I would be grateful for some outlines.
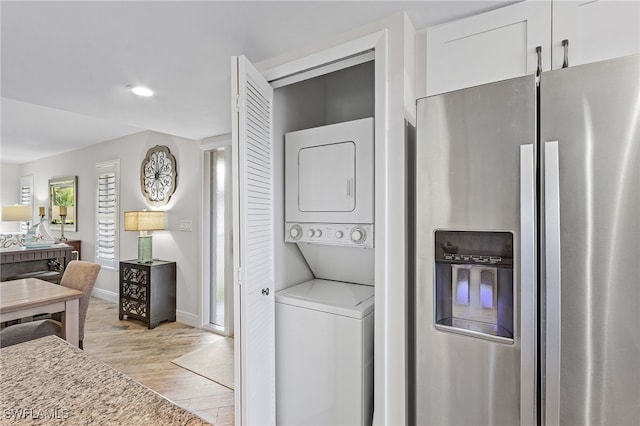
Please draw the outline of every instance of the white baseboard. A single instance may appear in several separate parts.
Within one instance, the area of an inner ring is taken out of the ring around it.
[[[198,316],[187,312],[181,311],[177,311],[176,314],[176,321],[196,328],[201,328],[199,318]]]
[[[96,288],[95,287],[92,293],[92,296],[111,302],[115,303],[119,303],[119,294],[114,292],[102,289]]]
[[[176,321],[196,328],[201,328],[199,316],[187,312],[181,311],[176,311]],[[119,303],[119,294],[114,292],[97,288],[93,289],[92,296],[111,302],[115,303]]]

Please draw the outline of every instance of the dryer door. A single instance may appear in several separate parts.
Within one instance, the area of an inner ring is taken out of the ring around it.
[[[286,222],[343,223],[373,223],[374,211],[374,163],[373,118],[357,120],[288,133],[285,136],[286,189]]]
[[[355,154],[356,150],[354,141],[302,148],[298,152],[298,209],[302,212],[352,212],[355,208],[355,173],[356,163]]]

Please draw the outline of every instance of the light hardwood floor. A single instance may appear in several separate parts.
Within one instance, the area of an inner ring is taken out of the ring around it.
[[[117,304],[92,297],[89,305],[85,328],[84,348],[85,352],[129,376],[164,396],[178,405],[198,415],[213,424],[222,426],[234,424],[234,395],[233,391],[206,378],[173,364],[171,361],[219,338],[217,335],[176,322],[162,323],[151,331],[141,322],[133,320],[119,320]]]

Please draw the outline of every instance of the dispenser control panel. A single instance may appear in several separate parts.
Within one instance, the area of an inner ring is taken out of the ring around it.
[[[285,223],[285,242],[302,243],[310,243],[341,246],[370,248],[374,248],[374,241],[373,224],[343,224],[321,223]]]

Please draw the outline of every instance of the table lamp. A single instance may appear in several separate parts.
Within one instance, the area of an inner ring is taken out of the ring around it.
[[[147,234],[148,231],[164,229],[164,211],[127,211],[124,213],[125,231],[141,231],[138,240],[138,263],[151,263],[153,259],[152,256],[152,236]]]
[[[27,222],[27,229],[29,229],[29,223],[32,219],[32,209],[31,205],[7,205],[2,207],[1,214],[2,216],[1,221],[10,221]]]

